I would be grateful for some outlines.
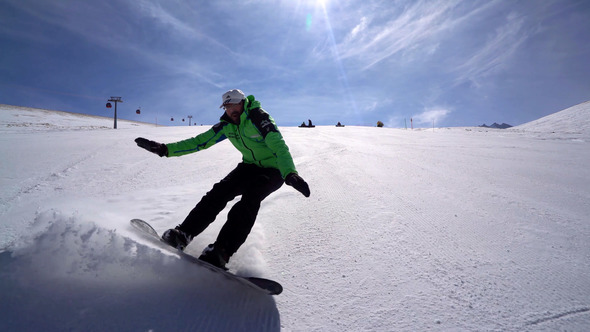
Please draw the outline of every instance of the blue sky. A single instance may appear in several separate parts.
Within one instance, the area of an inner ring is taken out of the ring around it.
[[[401,127],[412,118],[416,127],[442,126],[471,126],[495,122],[516,125],[531,121],[590,99],[590,1],[540,0],[433,0],[429,1],[323,0],[249,0],[237,1],[113,0],[91,1],[1,0],[0,10],[0,103],[109,116],[114,112],[104,107],[110,96],[121,96],[124,102],[118,106],[119,118],[186,126],[181,120],[192,114],[194,123],[215,124],[220,117],[221,94],[229,89],[238,88],[258,99],[279,125],[292,126],[311,119],[318,125],[332,125],[339,121],[348,125],[375,125],[379,120],[389,127]]]

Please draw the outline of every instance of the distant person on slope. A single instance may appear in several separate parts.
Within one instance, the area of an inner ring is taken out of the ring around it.
[[[183,222],[175,228],[167,230],[162,236],[163,241],[183,251],[193,238],[205,230],[208,226],[225,207],[228,202],[241,195],[241,200],[234,205],[229,212],[227,219],[214,243],[205,248],[199,259],[224,269],[229,259],[245,241],[253,226],[262,201],[273,192],[277,190],[285,183],[293,187],[307,197],[311,196],[309,186],[298,174],[288,148],[272,117],[262,109],[260,103],[251,95],[246,97],[242,91],[235,89],[222,94],[222,106],[225,111],[219,122],[207,131],[195,137],[174,143],[162,144],[139,137],[134,141],[141,147],[162,157],[180,156],[205,149],[228,138],[233,145],[243,154],[242,162],[207,193],[189,214]]]

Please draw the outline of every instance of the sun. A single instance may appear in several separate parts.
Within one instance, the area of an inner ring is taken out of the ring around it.
[[[331,0],[309,0],[305,1],[299,2],[311,7],[322,8],[326,8],[326,7],[330,1]]]
[[[316,0],[316,5],[321,7],[325,9],[328,4],[330,0]]]

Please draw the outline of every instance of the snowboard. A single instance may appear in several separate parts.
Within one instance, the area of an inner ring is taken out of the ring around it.
[[[254,277],[249,277],[239,276],[198,259],[198,258],[172,247],[163,241],[160,236],[149,223],[140,219],[132,219],[130,222],[133,227],[155,243],[157,243],[159,247],[174,253],[178,254],[181,258],[208,269],[229,279],[237,281],[248,286],[253,287],[270,295],[277,295],[282,292],[283,288],[278,282],[269,279]]]

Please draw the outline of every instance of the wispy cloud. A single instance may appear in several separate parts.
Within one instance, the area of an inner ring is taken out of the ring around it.
[[[399,8],[386,8],[378,14],[368,14],[360,18],[360,22],[351,30],[338,47],[344,59],[350,58],[359,60],[363,69],[368,69],[388,58],[401,52],[410,51],[419,47],[423,47],[426,42],[430,40],[434,44],[427,47],[431,52],[436,49],[437,43],[432,37],[449,28],[455,23],[452,11],[461,1],[420,1],[402,9],[402,12],[398,14]],[[381,17],[393,17],[384,23]]]
[[[442,108],[431,108],[433,109],[428,109],[423,112],[413,116],[413,120],[415,124],[427,124],[429,125],[433,123],[440,123],[452,112],[448,109]]]
[[[123,20],[117,22],[117,12],[112,3],[104,2],[90,3],[84,2],[80,2],[73,6],[69,2],[63,1],[52,2],[24,1],[6,0],[13,6],[34,17],[37,22],[44,22],[52,26],[61,28],[74,34],[83,36],[86,40],[99,43],[103,46],[108,45],[121,45],[125,39],[122,33],[114,33],[113,26],[120,27],[120,23],[127,23]]]
[[[187,41],[188,40],[198,40],[206,43],[210,47],[214,47],[226,52],[230,51],[227,45],[212,37],[214,35],[205,30],[199,28],[200,24],[207,21],[207,17],[204,16],[203,11],[198,11],[191,8],[190,2],[184,3],[173,3],[163,2],[167,5],[164,7],[160,1],[148,0],[129,1],[129,6],[136,6],[139,16],[151,18],[158,27],[154,27],[153,30],[164,31],[169,37]]]
[[[156,21],[165,27],[170,27],[176,32],[175,37],[179,34],[183,36],[193,36],[198,34],[198,30],[195,29],[175,16],[165,8],[164,8],[158,3],[151,1],[144,0],[140,0],[136,2],[136,4],[140,10],[139,12],[144,15],[154,18]]]
[[[193,11],[187,4],[163,5],[156,1],[149,0],[131,1],[80,2],[73,6],[66,1],[46,2],[33,1],[34,5],[24,1],[12,1],[14,6],[34,17],[40,21],[79,37],[86,43],[106,49],[108,54],[115,58],[123,56],[134,58],[139,62],[147,63],[164,72],[179,75],[189,75],[214,87],[219,87],[222,75],[218,74],[210,64],[217,59],[205,59],[189,52],[199,47],[216,50],[221,54],[231,54],[232,52],[228,47],[214,38],[212,34],[200,30],[195,22],[203,22],[199,12]],[[30,35],[35,42],[51,36],[42,36]],[[54,42],[48,38],[47,43]]]
[[[514,13],[510,13],[506,18],[505,24],[497,28],[494,33],[481,48],[477,49],[468,59],[454,69],[457,74],[455,81],[457,85],[465,81],[469,81],[478,86],[480,79],[501,69],[511,58],[519,48],[527,39],[530,35],[524,29],[524,19]]]

